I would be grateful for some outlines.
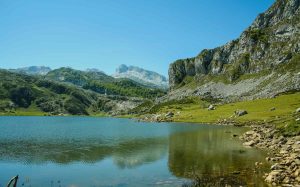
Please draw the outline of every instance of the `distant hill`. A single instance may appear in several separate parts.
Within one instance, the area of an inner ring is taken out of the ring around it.
[[[92,91],[86,90],[72,84],[59,83],[59,82],[44,79],[40,76],[32,76],[20,73],[16,73],[5,70],[0,70],[0,114],[11,115],[22,115],[26,114],[33,115],[49,114],[54,115],[89,115],[93,114],[96,115],[105,113],[114,114],[120,113],[132,108],[140,103],[144,99],[133,98],[121,96],[106,96]]]
[[[64,82],[71,83],[78,86],[82,86],[86,85],[89,81],[94,80],[105,82],[113,82],[114,80],[114,78],[110,76],[109,76],[104,73],[100,71],[85,71],[77,70],[67,67],[63,67],[51,71],[46,74],[45,77],[45,78],[61,82]]]
[[[117,79],[107,75],[100,71],[86,71],[76,70],[71,68],[67,68],[63,67],[49,72],[45,75],[45,79],[68,83],[75,85],[87,90],[91,90],[101,94],[113,95],[133,97],[137,97],[151,99],[164,95],[165,91],[155,88],[151,88],[141,84],[129,79]]]
[[[166,78],[166,77],[155,72],[143,69],[138,67],[132,66],[127,66],[123,64],[117,68],[115,73],[113,76],[113,77],[118,78],[127,78],[135,81],[141,84],[149,86],[158,88],[167,89],[168,87],[168,82]]]
[[[30,67],[26,67],[14,69],[9,69],[9,71],[20,73],[22,73],[30,75],[45,75],[52,70],[51,69],[51,68],[44,66],[28,66]]]

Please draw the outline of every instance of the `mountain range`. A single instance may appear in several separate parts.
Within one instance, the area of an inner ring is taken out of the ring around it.
[[[14,69],[10,69],[8,70],[14,72],[18,73],[22,73],[30,75],[46,75],[49,71],[50,73],[51,69],[50,67],[40,66],[28,66],[30,67],[25,67]]]
[[[164,95],[166,91],[155,87],[151,87],[139,83],[127,78],[115,78],[95,69],[85,71],[77,70],[67,67],[60,68],[52,70],[50,68],[41,66],[42,67],[30,66],[32,67],[6,70],[0,70],[0,113],[18,115],[25,113],[41,113],[53,115],[88,115],[111,114],[121,114],[137,106],[146,100],[151,100]]]
[[[166,77],[155,72],[147,70],[134,66],[127,66],[123,64],[117,68],[115,73],[113,76],[113,77],[118,78],[127,78],[135,81],[140,83],[144,85],[147,85],[151,87],[155,87],[165,89],[169,88],[168,87],[168,81]]]
[[[65,67],[52,70],[47,67],[33,67],[5,70],[0,70],[1,76],[0,84],[1,96],[0,110],[4,111],[11,107],[16,109],[20,108],[35,107],[44,112],[75,114],[91,114],[91,111],[99,112],[124,113],[133,110],[137,113],[149,110],[155,111],[158,105],[163,107],[169,103],[177,102],[181,103],[192,97],[202,98],[210,100],[229,102],[244,100],[251,100],[259,98],[273,98],[280,94],[288,92],[295,92],[300,91],[300,0],[277,0],[267,11],[259,15],[247,29],[241,33],[240,37],[214,49],[204,49],[196,56],[192,58],[180,59],[170,64],[168,72],[170,90],[166,95],[167,79],[157,73],[133,66],[122,65],[118,67],[115,74],[110,76],[97,69],[90,69],[83,71]],[[65,107],[72,104],[78,111],[70,111]],[[44,111],[43,105],[47,106]],[[56,98],[60,98],[58,102]]]
[[[85,71],[81,71],[82,73],[85,72],[88,74],[92,74],[97,77],[101,75],[100,79],[105,77],[112,80],[112,77],[117,78],[123,78],[130,79],[148,87],[157,88],[166,90],[168,87],[168,81],[166,77],[157,73],[153,71],[146,70],[142,68],[134,66],[127,66],[123,64],[116,69],[115,75],[114,73],[110,78],[102,71],[98,69],[94,68],[86,69]],[[41,66],[27,66],[29,67],[25,67],[14,69],[9,69],[9,72],[10,71],[18,73],[23,73],[29,75],[46,75],[53,70],[49,67]],[[58,79],[62,79],[61,75]]]

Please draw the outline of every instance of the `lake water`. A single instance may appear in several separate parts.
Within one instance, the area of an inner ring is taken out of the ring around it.
[[[9,179],[18,174],[20,178],[17,186],[46,187],[66,186],[71,187],[83,186],[98,187],[118,186],[116,187],[136,186],[140,187],[147,186],[180,186],[191,183],[195,179],[204,183],[214,181],[226,181],[227,183],[260,186],[264,185],[261,175],[268,166],[264,164],[259,170],[255,168],[255,162],[264,162],[265,153],[253,148],[244,148],[238,138],[233,138],[231,134],[239,134],[246,132],[244,128],[205,125],[170,123],[151,123],[137,122],[128,119],[81,117],[0,117],[0,187],[5,186]]]

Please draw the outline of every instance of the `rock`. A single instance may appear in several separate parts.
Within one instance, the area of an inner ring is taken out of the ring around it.
[[[270,169],[273,170],[277,170],[281,169],[281,167],[278,163],[274,163],[276,164],[272,165]]]
[[[242,116],[247,114],[249,113],[245,110],[237,110],[236,112],[235,110],[235,115],[238,116]]]
[[[236,174],[236,175],[241,173],[239,172],[241,171],[236,171],[232,172],[232,174]]]
[[[238,135],[236,134],[232,134],[232,137],[238,137]]]
[[[296,159],[294,160],[297,165],[300,166],[300,159]]]
[[[275,170],[271,172],[270,172],[266,178],[265,181],[269,183],[273,183],[274,181],[278,181],[279,179],[280,173],[283,171],[279,170]]]
[[[275,109],[277,108],[273,107],[269,110],[272,111],[277,110]]]
[[[300,121],[300,118],[298,118],[295,120],[296,122]]]
[[[300,176],[300,169],[297,169],[294,173],[294,175],[295,177]]]
[[[296,111],[298,113],[300,113],[300,108],[297,108]]]
[[[250,136],[254,134],[256,132],[252,131],[247,131],[245,134],[248,136]]]
[[[174,115],[174,113],[173,112],[169,112],[164,116],[167,117],[173,117]]]
[[[215,110],[215,109],[214,105],[209,105],[208,110]]]
[[[256,142],[252,140],[248,142],[244,142],[243,145],[246,146],[253,146],[255,143]]]
[[[289,183],[290,183],[290,178],[289,177],[285,177],[283,181],[281,182],[286,184]]]

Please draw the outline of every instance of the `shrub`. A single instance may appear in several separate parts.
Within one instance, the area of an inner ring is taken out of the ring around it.
[[[71,97],[73,98],[68,99],[65,103],[65,108],[70,114],[75,115],[88,115],[88,113],[85,109],[84,103],[83,105],[78,99]]]
[[[31,88],[25,87],[17,87],[19,88],[12,89],[11,92],[10,96],[12,101],[19,106],[22,107],[26,108],[30,106],[32,101],[35,99],[35,96]]]

